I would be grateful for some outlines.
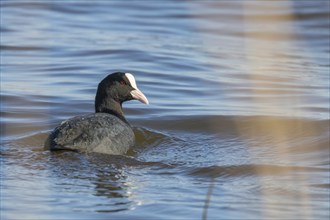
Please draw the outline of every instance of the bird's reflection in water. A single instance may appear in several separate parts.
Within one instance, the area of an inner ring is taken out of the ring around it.
[[[117,212],[134,209],[140,202],[133,199],[132,194],[131,184],[129,184],[125,172],[126,166],[138,165],[139,162],[131,158],[124,156],[120,156],[97,154],[84,154],[68,151],[61,151],[57,152],[52,152],[50,157],[49,164],[52,175],[55,174],[58,181],[57,187],[62,187],[68,193],[74,194],[72,197],[79,198],[81,194],[81,198],[85,198],[83,194],[87,194],[98,197],[98,199],[81,200],[77,201],[82,211],[105,212]],[[73,205],[72,206],[77,208],[77,204]],[[64,200],[66,198],[59,197]],[[66,184],[61,184],[62,182]]]
[[[108,202],[98,205],[100,209],[96,210],[99,212],[117,212],[131,209],[134,205],[134,201],[130,197],[130,192],[128,184],[126,184],[126,176],[122,175],[117,172],[104,172],[102,171],[98,173],[94,183],[95,185],[95,191],[94,196],[100,196],[108,198]]]

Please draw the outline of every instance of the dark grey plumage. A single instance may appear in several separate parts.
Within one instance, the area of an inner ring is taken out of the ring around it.
[[[135,144],[135,136],[130,126],[117,117],[113,115],[105,113],[95,113],[84,116],[78,116],[63,122],[50,134],[46,144],[51,150],[63,150],[65,149],[86,152],[93,152],[118,155],[119,154],[124,154]]]
[[[100,82],[96,96],[95,103],[95,109],[96,113],[90,114],[83,116],[78,116],[64,121],[51,132],[45,143],[45,148],[52,150],[71,150],[83,152],[93,152],[118,155],[126,153],[135,143],[135,138],[133,130],[124,117],[122,109],[122,103],[129,100],[136,99],[148,105],[148,100],[141,91],[137,89],[133,74],[117,72],[109,75]]]

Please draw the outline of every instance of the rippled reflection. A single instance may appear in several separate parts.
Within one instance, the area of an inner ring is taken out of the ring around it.
[[[302,46],[306,47],[303,53],[309,53],[314,49],[306,44],[300,44],[294,24],[299,16],[295,11],[295,4],[291,1],[278,1],[271,4],[267,2],[245,1],[242,5],[242,19],[243,27],[241,33],[244,37],[243,48],[244,59],[247,67],[244,71],[246,75],[246,96],[255,108],[260,110],[266,115],[288,115],[298,117],[304,117],[303,109],[298,107],[304,105],[306,99],[298,84],[308,84],[316,82],[310,79],[308,71],[312,71],[311,67],[303,61],[297,60],[297,47]],[[311,137],[318,135],[321,131],[314,126],[304,127],[303,123],[295,121],[278,119],[272,120],[263,117],[259,117],[244,124],[240,122],[239,118],[235,121],[237,131],[245,140],[251,158],[260,158],[260,152],[256,153],[256,147],[270,146],[264,154],[268,159],[263,163],[272,164],[280,164],[284,165],[277,168],[269,165],[253,165],[242,168],[233,167],[238,171],[244,170],[245,176],[251,168],[255,173],[261,186],[260,190],[262,201],[263,218],[288,218],[287,214],[278,209],[271,208],[285,204],[288,198],[295,200],[295,205],[300,210],[295,217],[302,219],[308,219],[312,218],[313,206],[312,208],[310,194],[312,190],[309,184],[313,177],[307,174],[310,167],[300,166],[294,169],[291,165],[300,164],[302,157],[292,154],[293,143],[292,138],[298,133],[301,143],[307,134]],[[274,192],[277,186],[284,183],[290,188],[285,199]],[[287,74],[294,71],[290,65],[299,65],[303,67],[299,73],[293,74]],[[211,16],[206,19],[216,22],[218,16]],[[223,36],[221,29],[213,35]],[[281,170],[281,179],[274,174]],[[215,185],[211,184],[208,192],[212,192]],[[213,45],[207,44],[209,50],[213,51]],[[224,168],[220,167],[216,169],[221,174]],[[273,177],[267,178],[263,176],[268,173]],[[207,205],[211,197],[210,193],[206,200]],[[203,217],[205,220],[207,216],[205,212]],[[324,6],[329,6],[328,4],[323,2]],[[297,168],[301,175],[297,175]],[[214,120],[209,122],[214,125]],[[313,59],[307,62],[313,63]],[[325,129],[329,131],[329,126]],[[296,146],[301,148],[304,146]]]

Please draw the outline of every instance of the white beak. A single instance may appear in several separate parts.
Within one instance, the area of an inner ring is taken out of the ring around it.
[[[130,92],[130,93],[134,99],[135,99],[145,104],[149,104],[149,102],[145,95],[139,90],[137,89],[135,89]]]

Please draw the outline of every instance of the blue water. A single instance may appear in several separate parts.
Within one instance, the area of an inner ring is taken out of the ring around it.
[[[0,153],[1,169],[1,219],[257,219],[327,219],[330,215],[330,177],[329,126],[330,16],[329,1],[128,1],[3,1],[1,3],[1,119],[1,149]],[[71,152],[50,152],[42,148],[48,133],[62,120],[94,111],[94,99],[97,85],[106,75],[116,71],[131,72],[135,76],[138,86],[149,99],[150,106],[134,101],[123,104],[126,117],[133,127],[137,140],[136,146],[123,156],[96,155]]]

